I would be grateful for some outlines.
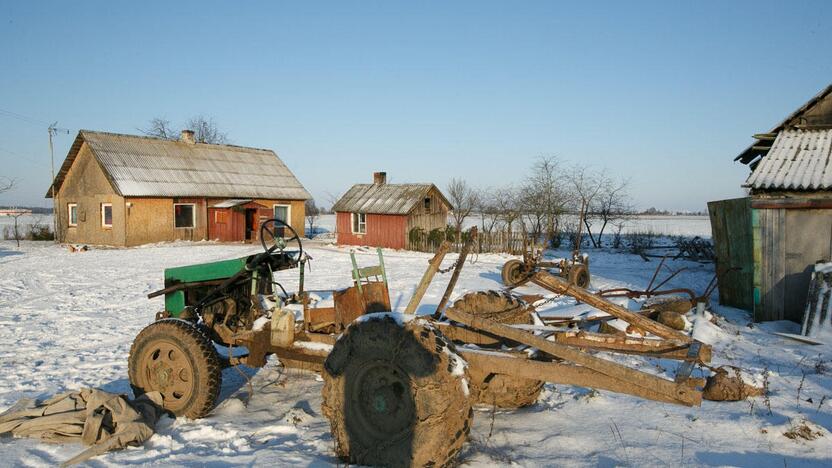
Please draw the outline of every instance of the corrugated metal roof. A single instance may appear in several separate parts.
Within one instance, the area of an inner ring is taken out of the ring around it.
[[[138,196],[185,197],[192,196],[226,198],[307,199],[312,197],[288,168],[273,151],[239,146],[197,143],[193,144],[156,138],[81,130],[55,181],[56,189],[60,187],[83,142],[87,143],[116,191],[123,196]]]
[[[746,181],[746,185],[754,189],[809,190],[827,190],[832,188],[832,133],[832,129],[812,130],[786,129],[779,133],[768,153],[764,156]]]
[[[791,121],[808,110],[813,106],[832,92],[832,84],[828,85],[805,103],[772,128],[768,133],[778,133]],[[742,152],[734,158],[734,161],[739,161],[744,164],[752,164],[760,155],[759,151],[754,151],[754,147],[763,144],[760,140],[756,140]]]
[[[333,211],[378,214],[394,214],[401,215],[408,214],[416,205],[421,202],[431,189],[436,187],[432,184],[355,184],[333,206]],[[438,189],[437,190],[444,203],[450,205]]]

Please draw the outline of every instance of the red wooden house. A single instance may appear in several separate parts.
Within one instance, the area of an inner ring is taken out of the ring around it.
[[[357,184],[350,188],[337,202],[333,207],[337,218],[336,230],[338,244],[371,246],[400,249],[408,248],[408,233],[415,228],[420,228],[425,232],[446,227],[450,203],[434,184],[386,184],[386,172],[375,172],[373,184]]]

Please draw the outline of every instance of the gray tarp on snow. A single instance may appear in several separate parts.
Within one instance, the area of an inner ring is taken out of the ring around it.
[[[153,435],[156,422],[164,411],[161,407],[163,397],[157,392],[151,392],[129,402],[125,396],[110,393],[96,389],[84,389],[78,392],[64,393],[42,402],[31,399],[22,399],[0,416],[0,436],[9,433],[15,436],[37,438],[49,442],[80,442],[91,447],[65,462],[64,466],[77,463],[113,450],[121,449],[129,445],[138,446]]]

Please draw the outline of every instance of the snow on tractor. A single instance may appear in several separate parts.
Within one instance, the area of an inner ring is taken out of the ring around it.
[[[165,407],[175,414],[195,418],[207,416],[217,402],[223,366],[242,364],[255,367],[264,366],[268,355],[275,355],[284,366],[318,370],[324,379],[322,413],[329,419],[338,457],[351,463],[374,465],[441,466],[452,464],[470,432],[474,405],[513,408],[534,404],[545,382],[603,389],[669,403],[691,406],[700,405],[704,380],[690,377],[695,364],[710,362],[710,347],[640,314],[628,310],[545,271],[534,272],[529,281],[555,293],[569,295],[651,334],[642,338],[594,333],[580,329],[542,325],[533,308],[520,298],[503,291],[469,292],[445,308],[476,234],[475,230],[456,262],[449,284],[434,315],[412,316],[449,248],[445,243],[433,257],[404,314],[391,313],[383,257],[379,249],[379,265],[360,268],[353,255],[352,287],[330,292],[304,291],[304,266],[308,258],[294,229],[278,220],[268,220],[260,229],[265,252],[239,259],[165,270],[165,288],[149,296],[165,295],[165,310],[135,338],[129,357],[129,378],[136,394],[155,390],[162,393]],[[630,368],[603,357],[605,352],[657,357],[681,362],[673,379]],[[299,291],[289,295],[275,279],[274,272],[299,267]],[[221,359],[216,347],[246,348],[247,354]]]

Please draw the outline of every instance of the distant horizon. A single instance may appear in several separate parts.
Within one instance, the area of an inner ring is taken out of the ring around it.
[[[751,170],[733,159],[753,141],[752,135],[769,129],[831,82],[832,61],[816,53],[832,46],[825,19],[832,16],[832,2],[806,1],[784,8],[776,1],[670,3],[658,2],[571,4],[532,1],[515,4],[487,1],[403,3],[340,2],[239,4],[190,2],[119,5],[93,0],[81,7],[65,2],[17,2],[4,5],[0,41],[14,46],[0,49],[0,176],[19,179],[16,189],[0,195],[0,204],[48,207],[53,203],[43,197],[51,181],[46,127],[55,122],[62,131],[54,136],[55,172],[60,167],[79,128],[135,135],[157,116],[178,126],[196,114],[212,117],[234,144],[274,150],[321,205],[382,169],[395,182],[431,182],[444,190],[451,178],[464,178],[481,189],[520,183],[537,157],[555,155],[567,164],[579,162],[630,180],[633,205],[675,211],[703,211],[708,201],[745,196],[742,186]],[[774,57],[784,58],[761,72],[749,71]]]

